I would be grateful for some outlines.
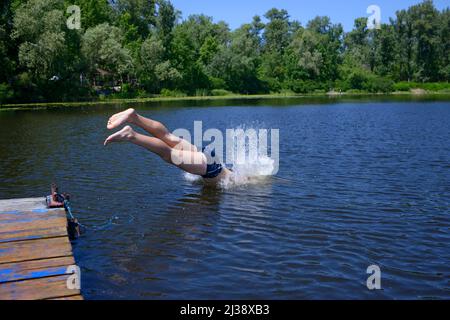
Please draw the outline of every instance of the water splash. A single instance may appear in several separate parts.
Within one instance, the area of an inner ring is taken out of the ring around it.
[[[227,162],[225,166],[232,169],[232,174],[223,179],[219,185],[221,188],[228,189],[237,186],[261,183],[268,180],[276,172],[276,167],[275,160],[267,155],[267,151],[262,153],[258,148],[259,141],[257,140],[244,139],[245,143],[245,157],[238,160],[237,157],[239,145],[237,143],[233,146],[234,152],[234,159],[231,160],[227,158]],[[194,183],[202,183],[203,179],[201,177],[186,173],[184,176],[187,181]],[[258,131],[262,124],[256,123],[251,126],[242,125],[236,128],[242,130],[241,134],[250,129]]]
[[[184,177],[186,181],[193,183],[197,183],[202,181],[202,180],[201,176],[195,175],[188,173],[184,173]]]
[[[220,184],[220,187],[227,189],[238,186],[246,185],[251,184],[257,184],[266,182],[273,174],[275,167],[274,160],[267,156],[259,156],[255,159],[249,160],[242,164],[234,164],[232,174],[223,179]]]
[[[228,189],[233,187],[251,184],[257,184],[266,182],[272,176],[275,167],[274,160],[266,156],[262,156],[251,161],[247,161],[243,164],[237,164],[233,165],[232,173],[220,182],[219,187],[224,189]],[[185,180],[192,183],[197,183],[201,184],[204,180],[199,176],[188,173],[184,173]]]

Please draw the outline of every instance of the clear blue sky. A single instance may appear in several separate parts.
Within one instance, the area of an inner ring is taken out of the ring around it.
[[[213,17],[215,22],[222,20],[228,23],[233,30],[244,23],[250,22],[253,16],[257,14],[261,16],[271,8],[287,9],[292,19],[298,20],[304,25],[311,19],[318,15],[329,15],[334,23],[339,22],[343,24],[345,31],[352,30],[354,19],[358,17],[368,16],[366,12],[368,6],[373,4],[378,5],[381,9],[381,17],[383,23],[388,22],[390,17],[394,17],[397,10],[406,8],[410,6],[421,2],[421,0],[343,0],[339,1],[325,0],[171,0],[175,7],[182,12],[182,17],[186,18],[191,14],[195,14],[202,13]],[[435,6],[440,10],[446,7],[450,6],[450,0],[434,0]]]

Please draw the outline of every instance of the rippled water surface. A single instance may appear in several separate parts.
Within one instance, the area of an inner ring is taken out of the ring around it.
[[[101,143],[108,134],[105,125],[109,115],[125,107],[111,106],[0,113],[0,198],[41,196],[47,193],[51,181],[57,181],[62,189],[72,194],[74,211],[88,231],[73,244],[75,257],[81,268],[83,294],[88,299],[116,298],[121,299],[228,299],[232,298],[303,299],[325,298],[364,299],[450,298],[450,104],[446,102],[352,102],[292,105],[267,101],[255,106],[245,103],[228,103],[207,108],[190,103],[186,106],[137,106],[141,113],[166,123],[171,129],[182,128],[193,129],[193,120],[202,120],[204,127],[222,129],[239,127],[280,129],[280,169],[277,175],[259,183],[226,189],[211,189],[190,181],[177,169],[169,166],[153,155],[133,145],[121,144],[104,148]],[[366,288],[367,266],[377,264],[382,270],[382,290],[374,292]]]

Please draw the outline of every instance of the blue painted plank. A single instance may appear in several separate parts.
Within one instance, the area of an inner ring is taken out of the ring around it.
[[[53,267],[44,269],[36,270],[31,270],[23,271],[17,270],[16,271],[14,267],[10,267],[5,269],[1,269],[1,264],[0,267],[0,284],[13,281],[33,279],[46,277],[53,276],[63,275],[67,274],[66,269],[67,271],[67,266]]]

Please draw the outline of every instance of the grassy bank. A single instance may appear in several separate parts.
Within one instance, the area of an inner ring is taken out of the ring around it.
[[[172,97],[161,96],[148,98],[116,99],[104,99],[96,101],[76,102],[60,102],[38,103],[30,103],[8,104],[0,105],[0,111],[25,110],[33,110],[55,108],[90,106],[100,105],[129,104],[168,102],[199,101],[240,100],[260,100],[283,99],[316,98],[329,98],[352,97],[387,97],[392,96],[419,97],[448,96],[450,100],[450,91],[444,90],[440,91],[399,91],[388,93],[346,92],[340,93],[336,92],[303,94],[285,93],[270,94],[248,95],[233,94],[220,96],[194,96]]]

